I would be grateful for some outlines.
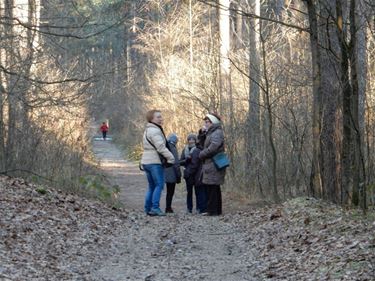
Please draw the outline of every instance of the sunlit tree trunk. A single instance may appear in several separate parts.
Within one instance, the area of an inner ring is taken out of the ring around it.
[[[230,23],[230,11],[229,13],[230,0],[220,0],[219,13],[219,20],[220,42],[220,77],[221,109],[220,108],[221,114],[225,114],[229,108],[229,117],[232,118],[233,110],[232,100],[231,95],[231,65],[229,57],[230,53],[231,46]]]
[[[229,10],[230,4],[230,0],[220,0],[219,13],[219,21],[220,43],[220,114],[224,116],[225,120],[225,127],[226,135],[228,143],[227,150],[232,157],[235,145],[233,132],[234,124],[234,113],[232,92],[231,83],[231,64],[229,56],[230,56],[231,45],[230,18],[230,14]],[[232,167],[230,168],[231,172],[233,172]]]
[[[256,18],[250,18],[249,43],[249,99],[248,97],[249,111],[247,117],[247,136],[246,140],[247,148],[247,163],[250,170],[256,173],[256,170],[260,168],[257,164],[257,157],[259,157],[260,141],[261,134],[260,129],[260,89],[259,85],[261,84],[260,65],[259,52],[260,54],[260,20]],[[254,14],[260,16],[260,0],[251,0],[250,4],[251,10]],[[249,177],[255,180],[255,176],[254,173],[249,173]],[[251,184],[255,184],[252,181]]]
[[[4,108],[4,104],[6,96],[5,82],[5,76],[4,78],[3,72],[0,71],[0,170],[3,171],[5,167],[4,163],[5,159],[5,139]],[[5,66],[6,63],[5,58],[5,51],[2,49],[0,49],[0,64],[4,66]],[[0,18],[4,18],[4,1],[2,0],[0,2]],[[4,38],[5,36],[4,30],[0,30],[0,37]]]

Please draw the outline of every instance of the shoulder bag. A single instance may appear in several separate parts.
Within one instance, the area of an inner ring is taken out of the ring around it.
[[[225,152],[220,152],[213,156],[212,159],[217,170],[222,170],[230,166],[230,161],[228,157]]]

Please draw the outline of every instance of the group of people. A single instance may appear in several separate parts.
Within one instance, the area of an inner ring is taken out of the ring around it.
[[[153,216],[163,216],[167,213],[173,213],[172,204],[176,184],[181,182],[182,176],[186,182],[187,196],[187,212],[193,213],[193,190],[195,191],[196,201],[196,211],[203,215],[214,216],[222,214],[222,206],[221,189],[220,185],[224,184],[225,173],[225,169],[218,169],[214,162],[213,158],[218,154],[224,151],[224,136],[221,123],[221,119],[217,114],[211,113],[207,114],[204,118],[204,124],[197,134],[189,134],[187,138],[187,143],[179,156],[177,149],[178,138],[175,132],[166,137],[163,128],[163,119],[161,111],[157,110],[152,110],[146,113],[147,124],[143,137],[143,146],[144,150],[142,155],[141,164],[142,168],[145,172],[148,182],[148,187],[145,198],[144,210],[146,214]],[[167,188],[166,201],[166,208],[164,213],[160,208],[160,198],[165,184]],[[185,167],[182,175],[180,166]]]

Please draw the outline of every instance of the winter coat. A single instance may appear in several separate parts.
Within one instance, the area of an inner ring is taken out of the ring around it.
[[[166,139],[163,131],[161,127],[153,123],[147,123],[145,131],[143,137],[143,146],[144,150],[142,155],[141,162],[142,165],[149,164],[161,164],[159,153],[165,157],[169,163],[174,163],[175,159],[173,155],[166,146]],[[149,143],[152,142],[153,146]],[[154,145],[156,148],[155,150]]]
[[[206,139],[204,143],[204,149],[200,152],[199,157],[203,161],[202,172],[202,183],[208,185],[220,185],[224,183],[225,175],[225,169],[219,170],[216,168],[212,159],[213,156],[220,152],[224,152],[224,136],[221,124],[213,124],[208,130],[206,134]]]
[[[183,177],[186,179],[188,178],[187,174],[189,174],[189,167],[191,163],[191,156],[192,152],[196,149],[195,145],[192,147],[190,149],[188,145],[186,145],[182,151],[181,153],[180,160],[180,165],[184,167]]]
[[[187,182],[188,183],[197,186],[201,185],[200,177],[202,166],[202,162],[199,157],[199,153],[201,152],[201,149],[195,146],[194,147],[189,149],[187,146],[183,151],[182,151],[180,160],[183,166],[185,166],[184,173],[184,178]]]
[[[190,168],[190,177],[194,176],[194,183],[195,187],[201,186],[202,184],[202,177],[201,179],[202,171],[202,161],[199,157],[199,155],[202,150],[198,147],[197,146],[191,155],[192,158]]]
[[[104,124],[100,127],[100,131],[103,132],[108,132],[109,127],[105,124]]]
[[[169,167],[164,170],[165,172],[165,182],[168,183],[180,183],[181,181],[181,174],[180,165],[177,160],[175,163],[172,167]],[[169,146],[170,150],[175,158],[176,159],[178,159],[178,153],[175,142],[169,141]]]

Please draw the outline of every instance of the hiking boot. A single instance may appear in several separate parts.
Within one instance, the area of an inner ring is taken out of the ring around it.
[[[167,215],[163,212],[162,212],[160,208],[156,208],[158,209],[151,209],[151,210],[148,214],[152,216],[163,216]]]

